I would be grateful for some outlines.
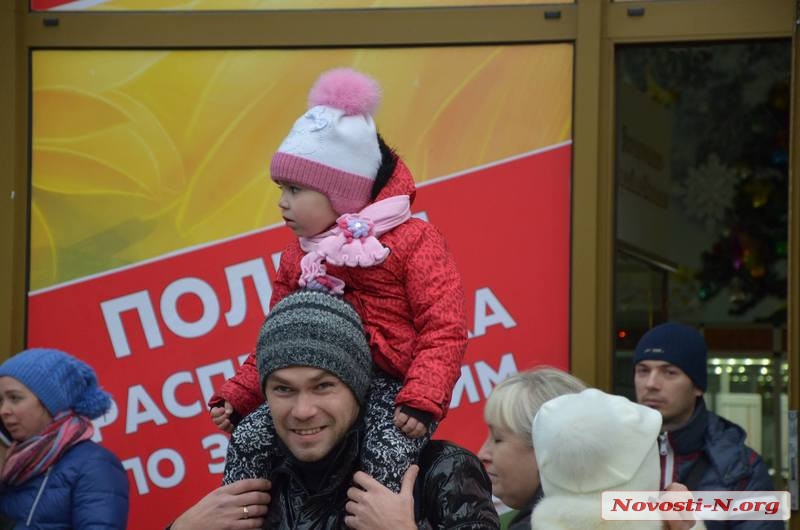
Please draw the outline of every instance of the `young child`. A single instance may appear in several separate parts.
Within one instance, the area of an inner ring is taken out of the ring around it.
[[[390,488],[398,492],[402,476],[440,420],[445,417],[467,344],[466,311],[462,280],[440,232],[429,223],[411,217],[410,206],[415,194],[415,185],[409,170],[378,134],[372,117],[381,96],[377,81],[351,69],[341,68],[323,73],[309,92],[309,108],[297,121],[271,161],[271,178],[282,188],[279,203],[286,224],[299,238],[283,251],[270,305],[299,289],[320,290],[343,296],[356,310],[364,322],[377,374],[367,399],[367,424],[370,430],[361,457],[362,469]],[[233,378],[225,382],[209,403],[213,420],[223,430],[231,432],[238,420],[265,402],[254,357],[252,353]],[[225,477],[226,481],[244,477]]]
[[[534,509],[530,521],[532,530],[686,530],[705,530],[701,521],[693,521],[693,511],[674,512],[675,520],[614,520],[601,517],[602,495],[607,491],[658,492],[660,485],[660,462],[658,436],[663,424],[659,412],[619,396],[608,394],[596,389],[585,389],[579,393],[565,394],[549,400],[540,407],[533,420],[532,441],[544,496]],[[691,493],[682,485],[673,482],[666,490],[672,492],[659,500],[688,502],[692,500]]]

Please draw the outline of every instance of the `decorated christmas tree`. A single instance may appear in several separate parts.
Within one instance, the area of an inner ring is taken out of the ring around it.
[[[702,305],[726,292],[729,314],[744,315],[766,297],[775,297],[784,302],[784,308],[772,315],[752,318],[780,323],[785,323],[786,271],[788,219],[788,164],[791,46],[782,41],[750,41],[715,45],[657,46],[633,46],[624,51],[618,65],[622,80],[636,87],[666,108],[674,109],[673,143],[670,156],[673,191],[683,216],[699,225],[712,242],[700,255],[699,266],[679,264],[679,270],[685,271],[684,283],[694,285],[695,300]]]
[[[731,206],[724,211],[721,234],[711,248],[702,254],[702,266],[696,275],[701,284],[699,295],[704,301],[718,294],[723,287],[730,288],[729,309],[730,314],[743,314],[766,296],[786,297],[787,285],[785,271],[787,252],[789,97],[789,81],[781,81],[772,86],[767,100],[747,109],[746,122],[750,125],[741,131],[742,137],[728,147],[736,150],[728,160],[735,160],[734,168],[738,176]]]

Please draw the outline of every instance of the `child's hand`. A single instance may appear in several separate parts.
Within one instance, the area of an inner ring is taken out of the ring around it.
[[[232,433],[234,429],[234,424],[230,421],[230,417],[233,412],[233,407],[229,402],[225,401],[222,407],[212,407],[210,410],[210,414],[215,425],[221,430],[228,433]]]
[[[402,432],[411,438],[418,438],[424,436],[427,432],[427,428],[425,424],[417,419],[401,411],[401,407],[397,407],[394,416],[394,423]]]

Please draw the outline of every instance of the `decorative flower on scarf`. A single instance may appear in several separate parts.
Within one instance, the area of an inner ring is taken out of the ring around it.
[[[370,267],[381,264],[390,254],[390,249],[382,245],[377,237],[410,219],[410,198],[404,195],[390,197],[369,205],[359,212],[340,216],[332,228],[311,238],[299,238],[300,248],[307,253],[300,261],[301,272],[298,285],[305,288],[328,291],[333,294],[343,294],[345,285],[341,279],[327,273],[325,264],[341,267]]]
[[[342,231],[347,240],[348,243],[355,239],[363,239],[374,234],[374,224],[371,220],[355,216],[356,215],[344,214],[337,220],[337,224]]]

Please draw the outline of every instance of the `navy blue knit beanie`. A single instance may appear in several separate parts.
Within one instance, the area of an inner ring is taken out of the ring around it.
[[[705,393],[707,386],[707,348],[704,338],[695,328],[675,322],[668,322],[654,327],[642,336],[635,349],[634,366],[643,360],[654,360],[668,362],[680,368],[693,382],[700,389]]]
[[[0,376],[9,376],[24,384],[42,403],[52,416],[70,409],[79,415],[94,419],[102,415],[110,408],[111,402],[110,395],[99,387],[95,372],[90,366],[78,359],[59,350],[43,348],[34,348],[18,353],[0,365]]]

